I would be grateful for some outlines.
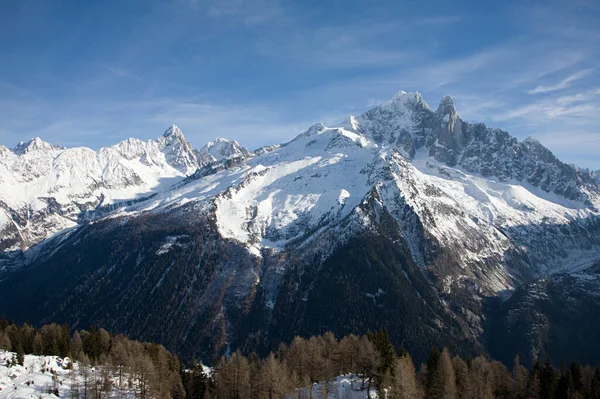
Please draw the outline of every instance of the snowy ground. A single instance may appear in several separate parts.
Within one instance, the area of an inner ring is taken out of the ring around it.
[[[64,359],[54,356],[45,356],[25,355],[24,366],[17,365],[7,368],[7,361],[11,360],[14,353],[0,350],[0,399],[8,398],[21,399],[37,399],[58,398],[53,394],[48,392],[54,387],[58,388],[59,398],[71,397],[71,388],[79,386],[81,395],[83,387],[83,379],[79,372],[78,364],[74,363],[74,372],[65,368],[69,362],[68,358]],[[124,395],[124,398],[134,398],[133,393],[129,392]],[[118,397],[116,389],[107,397]],[[92,368],[90,374],[99,372]]]
[[[367,393],[367,389],[361,389],[362,381],[360,377],[356,375],[350,374],[337,377],[326,384],[322,383],[313,385],[311,398],[316,399],[375,399],[380,397],[373,387]],[[300,398],[309,397],[307,388],[301,392],[297,390],[296,394],[296,398]]]

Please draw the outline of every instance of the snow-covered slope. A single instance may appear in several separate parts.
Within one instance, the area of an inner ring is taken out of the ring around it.
[[[551,271],[584,268],[600,257],[597,243],[587,225],[599,215],[600,199],[598,183],[557,160],[548,150],[531,138],[521,143],[504,132],[462,122],[449,97],[444,97],[437,111],[432,113],[419,95],[401,92],[390,102],[359,117],[351,117],[349,123],[341,127],[328,127],[318,124],[285,145],[215,172],[122,210],[131,216],[149,211],[164,212],[191,201],[201,204],[204,209],[214,208],[217,228],[222,236],[244,245],[256,255],[266,248],[280,250],[299,240],[312,239],[325,229],[337,225],[353,211],[375,189],[381,204],[394,216],[409,242],[414,259],[424,267],[427,263],[418,238],[404,220],[407,205],[415,213],[426,232],[440,247],[458,254],[456,261],[461,272],[448,276],[447,284],[478,275],[477,280],[489,290],[496,292],[512,289],[523,278],[508,270],[511,258],[519,257],[518,264],[527,263],[527,272],[536,275]],[[478,269],[496,265],[488,274]],[[543,244],[548,239],[553,240],[551,245]]]
[[[19,144],[12,150],[0,146],[0,251],[24,249],[63,229],[76,226],[80,218],[89,211],[155,194],[195,172],[199,166],[232,155],[224,144],[212,151],[206,150],[203,159],[199,158],[179,128],[174,125],[156,140],[143,141],[131,138],[97,151],[82,147],[69,149],[46,143],[38,138]],[[235,151],[249,156],[247,151],[234,142]],[[230,143],[217,140],[219,144]]]
[[[92,393],[84,394],[84,378],[78,363],[73,361],[72,370],[68,368],[71,362],[70,358],[62,358],[55,356],[47,356],[25,355],[23,366],[15,364],[9,367],[7,362],[11,362],[15,358],[16,353],[0,350],[0,399],[8,398],[27,399],[25,398],[48,399],[61,397],[83,397]],[[135,389],[126,388],[121,393],[116,387],[119,378],[113,375],[111,379],[112,384],[111,389],[102,393],[108,397],[121,397],[125,399],[137,397]],[[100,370],[93,367],[89,370],[91,376],[97,375],[100,379]],[[88,385],[92,386],[91,377],[88,377]]]

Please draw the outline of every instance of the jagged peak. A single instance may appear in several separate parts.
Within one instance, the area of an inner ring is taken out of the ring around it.
[[[412,92],[408,92],[401,90],[396,93],[388,103],[389,104],[406,103],[421,104],[428,106],[424,101],[422,95],[418,91]]]
[[[440,101],[438,108],[436,111],[437,114],[442,116],[447,115],[451,117],[457,117],[458,113],[455,106],[454,101],[452,97],[448,95],[445,95]]]
[[[248,156],[252,153],[242,146],[236,141],[219,137],[203,146],[199,151],[200,156],[204,159],[205,162],[212,160],[219,160],[226,158],[237,156]]]
[[[185,138],[182,131],[177,125],[173,124],[161,135],[165,138],[174,138],[185,139]]]
[[[63,147],[59,145],[54,145],[47,142],[38,137],[36,137],[31,139],[27,142],[21,142],[15,146],[12,150],[15,154],[20,155],[34,151],[49,151],[57,149],[62,149]]]
[[[210,148],[220,144],[225,145],[230,144],[239,145],[237,141],[224,138],[220,137],[218,137],[213,141],[209,141],[205,146],[205,147]]]
[[[524,144],[538,145],[542,145],[536,138],[532,136],[527,136],[523,141]]]

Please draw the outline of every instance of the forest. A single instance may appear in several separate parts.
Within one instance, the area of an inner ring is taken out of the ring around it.
[[[432,348],[427,362],[416,367],[408,351],[392,345],[385,331],[369,333],[363,336],[351,335],[338,339],[330,332],[308,338],[296,337],[289,343],[281,343],[276,351],[261,358],[257,354],[238,351],[222,357],[209,369],[194,360],[184,366],[179,358],[160,345],[132,340],[123,335],[112,335],[103,328],[73,331],[66,325],[51,324],[36,328],[26,323],[22,325],[10,324],[3,318],[0,322],[0,348],[15,353],[9,363],[23,365],[24,354],[61,356],[76,360],[82,382],[72,386],[65,397],[92,399],[111,397],[117,391],[118,397],[155,398],[186,398],[253,399],[338,397],[334,378],[343,375],[352,375],[360,383],[352,389],[363,391],[366,396],[377,391],[380,398],[397,399],[488,399],[496,398],[575,399],[600,399],[600,369],[576,363],[554,365],[548,360],[538,360],[531,370],[520,364],[518,355],[510,367],[498,361],[481,356],[470,359],[454,356],[445,349]],[[101,372],[90,373],[92,367]]]

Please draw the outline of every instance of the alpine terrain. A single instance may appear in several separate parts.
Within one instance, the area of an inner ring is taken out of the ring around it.
[[[35,139],[10,149],[0,146],[0,310],[10,318],[36,323],[65,322],[78,329],[93,325],[162,343],[179,354],[209,361],[222,353],[240,348],[265,353],[297,335],[307,336],[333,331],[337,336],[386,329],[393,343],[407,348],[418,361],[424,360],[433,344],[467,356],[488,353],[508,363],[517,352],[528,365],[539,356],[595,363],[600,355],[600,323],[589,316],[600,312],[600,175],[563,163],[533,137],[520,142],[505,131],[463,121],[448,95],[433,110],[418,93],[399,92],[388,102],[330,128],[317,123],[291,141],[250,152],[236,142],[218,139],[195,151],[175,125],[154,141],[131,139],[97,151],[85,148],[65,148]]]

